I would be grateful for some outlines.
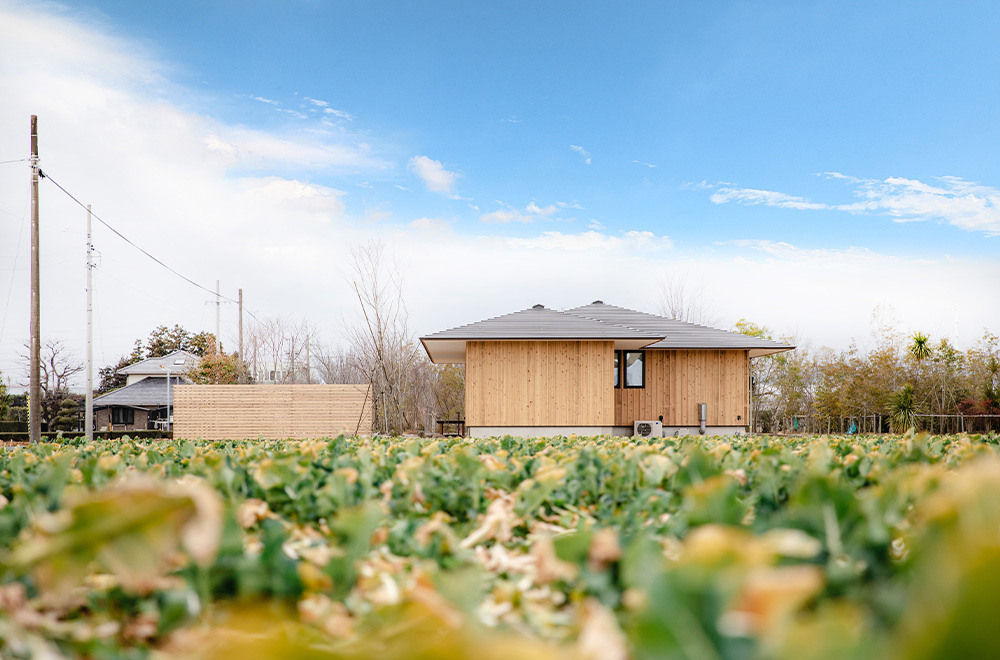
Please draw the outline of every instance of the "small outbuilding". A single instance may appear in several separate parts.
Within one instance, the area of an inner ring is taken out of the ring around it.
[[[465,420],[468,433],[474,437],[501,435],[544,436],[560,434],[667,435],[693,433],[740,434],[750,430],[750,359],[794,349],[793,345],[694,324],[597,302],[562,312],[539,306],[421,337],[421,342],[433,363],[465,363]]]

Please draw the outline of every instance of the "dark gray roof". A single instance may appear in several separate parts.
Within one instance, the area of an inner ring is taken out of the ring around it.
[[[667,318],[599,302],[569,310],[565,312],[586,318],[640,329],[661,336],[661,340],[646,347],[651,349],[751,349],[751,356],[763,355],[792,349],[795,347],[784,343]]]
[[[197,355],[184,350],[176,350],[165,356],[146,359],[118,370],[117,374],[130,375],[159,375],[164,376],[168,369],[171,374],[176,373],[197,365],[200,359]]]
[[[528,309],[443,331],[426,336],[421,340],[540,339],[640,339],[656,340],[660,336],[646,331],[548,309],[540,305]]]
[[[147,378],[135,383],[94,398],[94,407],[107,406],[155,407],[167,405],[167,377]],[[170,393],[171,405],[175,386],[184,383],[183,379],[175,377],[172,373],[170,380]]]
[[[462,362],[465,358],[465,342],[472,340],[544,340],[575,339],[614,340],[618,349],[715,349],[748,350],[751,358],[791,350],[795,347],[784,343],[644,313],[596,301],[592,304],[560,312],[537,305],[532,308],[439,332],[420,338],[433,362]]]

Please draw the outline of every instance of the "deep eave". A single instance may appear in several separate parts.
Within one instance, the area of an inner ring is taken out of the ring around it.
[[[746,350],[751,358],[792,350],[794,346],[780,342],[680,321],[597,302],[562,312],[539,306],[432,334],[419,339],[433,363],[464,363],[467,341],[565,341],[606,340],[614,341],[616,350],[656,349],[669,350]]]

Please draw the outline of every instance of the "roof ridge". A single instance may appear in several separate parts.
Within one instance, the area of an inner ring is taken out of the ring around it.
[[[436,339],[435,335],[471,329],[477,326],[503,320],[515,316],[528,313],[538,313],[545,312],[558,317],[565,317],[584,321],[602,328],[612,330],[626,330],[632,333],[641,335],[643,339],[662,339],[663,334],[609,321],[575,314],[567,310],[558,310],[540,306],[533,306],[528,308],[466,324],[427,335],[421,339]]]
[[[693,327],[726,332],[733,332],[729,330],[725,330],[711,326],[694,323],[680,319],[676,319],[643,311],[601,302],[601,305],[612,308],[655,318],[658,320],[687,325]],[[575,310],[579,310],[595,305],[592,303],[568,311],[576,314]]]

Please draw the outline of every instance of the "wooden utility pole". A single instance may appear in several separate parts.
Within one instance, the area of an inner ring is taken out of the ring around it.
[[[31,269],[30,322],[29,410],[30,441],[34,443],[40,442],[41,436],[40,402],[41,396],[40,369],[40,286],[39,263],[39,181],[37,116],[32,115],[30,124],[31,202]]]
[[[86,378],[85,423],[85,432],[88,443],[93,441],[93,364],[92,337],[93,333],[92,322],[92,297],[93,293],[92,270],[93,266],[92,219],[91,206],[87,205],[87,241],[86,245],[87,253],[87,315]]]

